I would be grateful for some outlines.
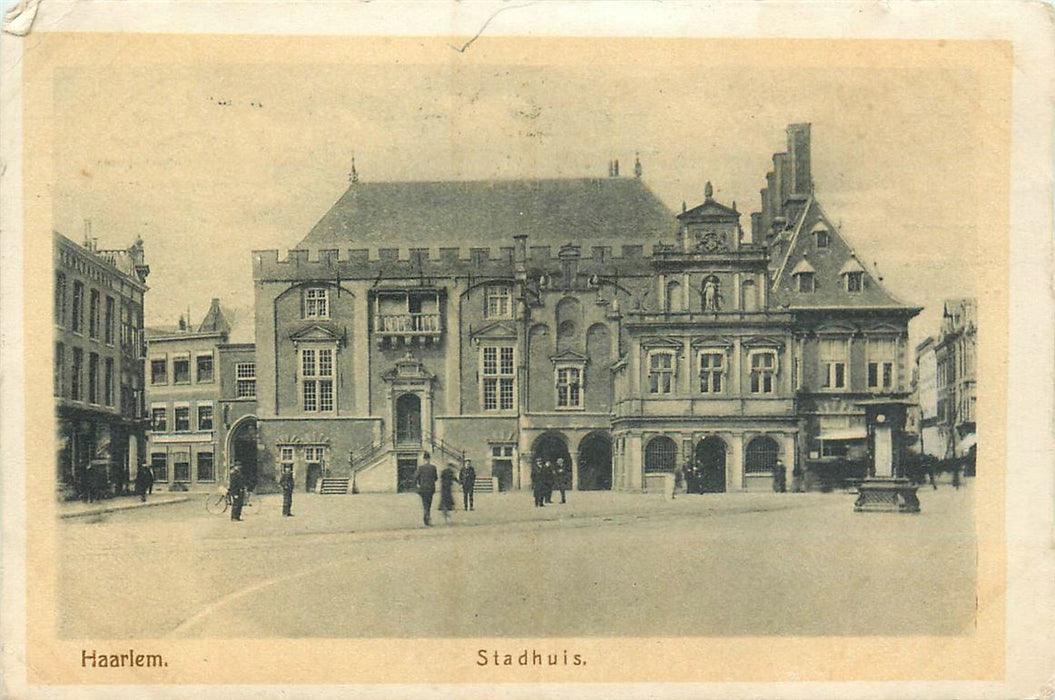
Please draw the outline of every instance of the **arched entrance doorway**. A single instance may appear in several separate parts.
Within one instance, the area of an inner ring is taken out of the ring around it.
[[[605,432],[596,432],[589,434],[582,439],[579,446],[578,463],[578,490],[610,490],[612,486],[612,448],[611,437]]]
[[[396,402],[396,414],[395,418],[396,432],[396,440],[397,444],[420,443],[422,435],[421,424],[421,401],[419,395],[408,393],[399,396]]]
[[[759,436],[751,440],[747,445],[745,457],[745,472],[749,474],[764,474],[771,475],[778,458],[779,446],[775,440],[767,436]]]
[[[716,493],[725,491],[726,446],[723,440],[713,435],[698,442],[695,451],[695,473],[691,481],[695,481],[695,490],[700,493]]]
[[[534,465],[536,460],[540,459],[544,462],[548,461],[555,469],[559,458],[564,460],[564,464],[569,471],[571,467],[570,455],[565,437],[561,433],[551,432],[540,435],[532,445],[530,465]]]
[[[232,428],[229,438],[228,465],[233,465],[236,461],[242,465],[242,471],[246,478],[248,490],[255,490],[258,481],[257,424],[255,417],[250,416],[241,420]]]

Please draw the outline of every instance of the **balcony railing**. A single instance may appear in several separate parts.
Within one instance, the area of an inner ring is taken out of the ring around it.
[[[442,333],[442,323],[440,313],[403,313],[401,314],[379,314],[375,316],[374,329],[379,345],[387,341],[394,343],[402,342],[408,344],[424,342],[429,343],[438,340]]]

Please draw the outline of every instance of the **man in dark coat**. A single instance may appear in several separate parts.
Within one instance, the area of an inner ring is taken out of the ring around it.
[[[542,482],[544,499],[545,503],[552,504],[552,495],[554,487],[554,478],[555,474],[553,465],[550,460],[545,460],[542,469]]]
[[[245,491],[245,481],[240,462],[235,462],[231,469],[229,481],[229,486],[228,493],[231,499],[232,508],[231,515],[231,521],[241,521],[242,510],[244,505]]]
[[[141,463],[137,470],[134,482],[136,495],[139,496],[141,501],[145,502],[148,489],[152,479],[151,473],[146,463]]]
[[[430,463],[431,455],[426,452],[423,456],[423,463],[417,467],[414,476],[414,482],[422,502],[424,526],[431,526],[431,508],[436,486],[438,475],[436,467]]]
[[[294,485],[294,480],[292,466],[290,463],[283,466],[283,472],[280,478],[279,483],[283,493],[283,504],[282,515],[286,517],[292,517],[291,508]]]
[[[535,507],[544,507],[543,466],[543,459],[536,459],[531,468],[531,480]]]
[[[570,471],[564,462],[564,458],[558,458],[557,461],[554,475],[555,485],[560,494],[562,504],[566,503],[566,490],[571,486],[571,476]]]
[[[476,476],[475,470],[470,459],[466,459],[464,464],[459,473],[459,478],[462,488],[464,510],[474,510],[474,491]]]

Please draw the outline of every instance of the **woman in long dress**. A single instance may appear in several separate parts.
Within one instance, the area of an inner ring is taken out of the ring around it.
[[[450,522],[451,514],[455,507],[453,492],[453,483],[458,480],[454,464],[450,463],[443,469],[440,476],[441,488],[441,492],[439,508],[443,514],[446,522]]]

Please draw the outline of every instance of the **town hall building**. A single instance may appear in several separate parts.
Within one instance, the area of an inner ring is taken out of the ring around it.
[[[810,125],[789,125],[786,152],[775,155],[760,207],[745,230],[737,206],[716,202],[709,182],[698,205],[672,213],[645,185],[638,162],[631,177],[621,177],[613,164],[608,178],[438,182],[352,183],[345,193],[286,258],[273,251],[254,251],[257,460],[260,479],[271,479],[290,463],[301,489],[345,484],[362,491],[403,491],[426,451],[439,464],[471,458],[478,473],[503,490],[529,488],[532,461],[565,459],[576,489],[641,490],[680,467],[695,475],[698,489],[712,492],[769,489],[778,459],[796,476],[827,460],[866,456],[873,447],[866,416],[869,402],[907,399],[907,323],[920,310],[895,299],[871,274],[825,213],[815,195],[810,165]]]

